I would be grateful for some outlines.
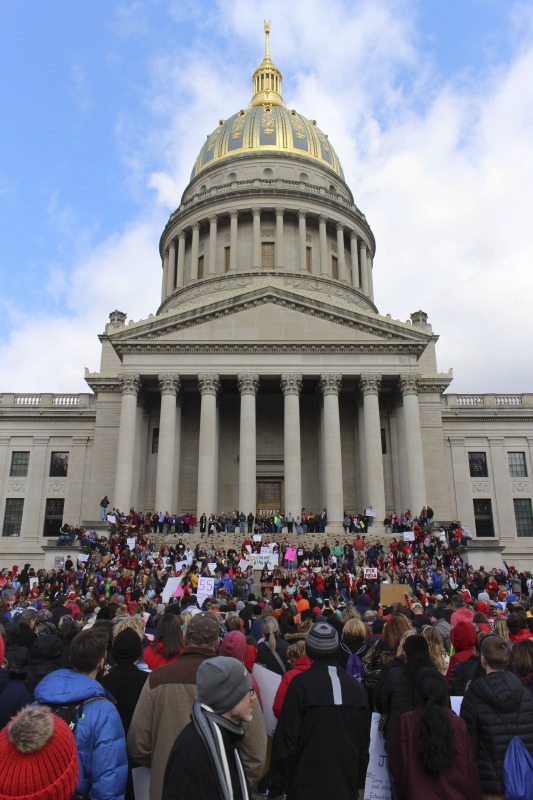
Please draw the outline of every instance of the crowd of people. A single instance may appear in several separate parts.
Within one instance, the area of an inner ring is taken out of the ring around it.
[[[292,800],[318,797],[334,788],[338,797],[356,797],[366,780],[372,712],[379,713],[394,798],[505,798],[503,759],[515,733],[533,755],[533,589],[531,576],[506,564],[503,569],[474,569],[454,547],[454,530],[434,532],[419,523],[385,543],[358,532],[329,543],[287,535],[244,536],[239,548],[214,548],[206,534],[193,548],[181,539],[155,541],[137,517],[118,521],[108,538],[95,536],[84,553],[53,570],[14,566],[0,573],[0,797],[109,799],[134,798],[132,770],[140,765],[151,769],[149,800],[267,796]],[[259,576],[247,561],[266,548],[270,557]],[[214,593],[199,602],[198,589],[201,577],[214,578]],[[259,666],[276,678],[275,695],[266,694]],[[27,784],[33,763],[47,763],[34,787]],[[449,697],[462,698],[459,715],[451,710]],[[60,745],[63,759],[45,757]],[[177,589],[164,593],[172,577]],[[395,602],[386,600],[396,586]],[[270,717],[278,722],[267,730]]]

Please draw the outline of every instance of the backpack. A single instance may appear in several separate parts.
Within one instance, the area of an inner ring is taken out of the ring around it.
[[[87,703],[101,699],[106,699],[101,697],[92,697],[85,700],[64,704],[55,704],[47,703],[53,713],[64,721],[69,727],[74,734],[78,721],[84,717],[83,708]]]
[[[363,651],[365,646],[364,645],[355,653],[350,652],[345,670],[349,675],[361,683],[363,682],[364,670],[363,663],[359,654]],[[342,643],[342,648],[349,652],[347,646]]]
[[[503,773],[505,789],[505,796],[506,800],[533,800],[533,758],[520,738],[515,735],[511,740],[506,751],[503,768]]]

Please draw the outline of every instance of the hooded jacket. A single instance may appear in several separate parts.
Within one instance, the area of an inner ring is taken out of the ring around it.
[[[95,680],[83,674],[68,670],[61,669],[51,673],[40,682],[35,691],[35,699],[38,704],[68,704],[91,700],[83,706],[82,713],[74,730],[80,768],[77,789],[78,793],[93,800],[123,800],[126,784],[128,764],[123,726],[111,695]]]
[[[24,685],[21,681],[12,678],[7,670],[0,668],[0,730],[4,727],[15,714],[24,707],[31,704],[31,699]]]
[[[474,625],[470,622],[459,622],[452,630],[450,636],[451,642],[455,650],[454,654],[451,656],[446,677],[449,681],[455,666],[459,661],[467,660],[475,654],[475,647],[477,634]]]
[[[522,684],[519,677],[508,671],[490,673],[479,678],[471,684],[463,699],[460,714],[467,724],[477,762],[483,794],[504,794],[503,771],[503,764],[507,748],[514,735],[518,735],[528,750],[533,756],[533,696]]]

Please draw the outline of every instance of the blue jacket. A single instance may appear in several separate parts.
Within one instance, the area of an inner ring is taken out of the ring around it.
[[[85,704],[74,732],[77,746],[80,771],[77,787],[77,792],[82,795],[87,795],[93,800],[123,800],[125,791],[128,767],[125,737],[121,720],[111,695],[95,680],[83,674],[62,668],[47,675],[37,686],[34,694],[36,702],[40,704],[64,704],[75,703],[92,698],[102,698]]]

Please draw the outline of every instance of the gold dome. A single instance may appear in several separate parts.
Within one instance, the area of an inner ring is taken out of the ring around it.
[[[343,178],[343,172],[338,158],[327,136],[316,125],[316,121],[308,119],[295,111],[287,109],[281,93],[282,75],[270,58],[269,49],[270,23],[265,23],[266,42],[264,59],[253,75],[254,94],[249,107],[220,122],[216,129],[208,136],[196,160],[191,176],[191,180],[208,167],[224,159],[256,153],[271,153],[280,152],[311,159],[327,167]]]

